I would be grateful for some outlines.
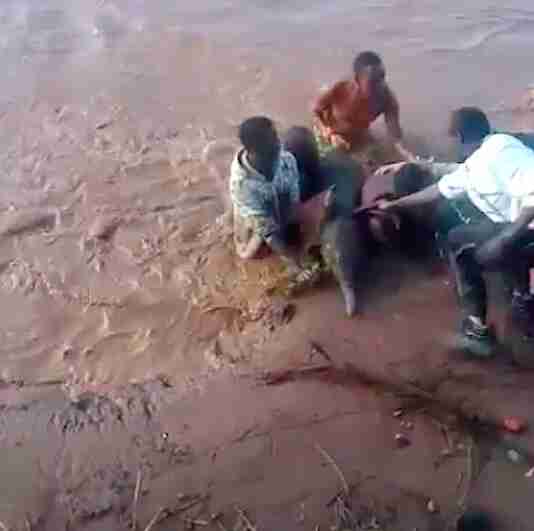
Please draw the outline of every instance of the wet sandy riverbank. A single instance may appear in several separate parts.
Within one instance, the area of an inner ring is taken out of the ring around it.
[[[403,521],[423,529],[441,528],[441,519],[427,521],[424,502],[405,502],[401,489],[432,492],[450,515],[455,495],[452,478],[465,463],[447,464],[447,478],[436,482],[429,463],[441,452],[439,437],[423,420],[419,439],[429,453],[420,464],[420,483],[395,483],[405,473],[404,458],[390,444],[395,428],[389,402],[365,389],[337,390],[308,383],[283,391],[259,391],[234,380],[238,375],[304,360],[310,339],[325,341],[333,328],[340,333],[334,348],[356,341],[361,356],[389,341],[422,350],[434,336],[445,336],[454,320],[453,302],[442,285],[446,277],[419,277],[417,290],[402,291],[389,308],[385,301],[403,285],[387,279],[382,293],[375,294],[363,321],[345,321],[336,292],[327,285],[296,302],[296,316],[288,325],[269,305],[264,293],[278,267],[274,261],[244,267],[232,254],[225,225],[216,222],[225,211],[221,193],[201,161],[201,152],[211,139],[233,138],[236,124],[247,115],[267,112],[283,126],[308,122],[307,105],[319,86],[344,74],[356,50],[374,47],[383,54],[403,107],[403,121],[412,146],[422,152],[448,152],[442,125],[450,108],[462,103],[484,105],[500,127],[530,127],[533,120],[520,99],[534,78],[528,68],[534,13],[523,1],[502,5],[420,5],[410,2],[339,2],[331,6],[306,2],[200,2],[188,7],[165,1],[133,1],[110,3],[7,1],[0,6],[0,61],[5,73],[0,101],[0,297],[1,376],[3,383],[3,460],[5,501],[0,520],[24,527],[24,511],[30,513],[36,529],[59,529],[69,519],[86,529],[112,529],[130,499],[139,463],[153,471],[155,488],[140,518],[147,522],[151,512],[177,493],[205,492],[212,477],[219,483],[220,506],[231,512],[234,502],[250,506],[257,497],[266,496],[256,515],[267,529],[296,518],[295,527],[327,522],[332,513],[324,509],[324,490],[332,497],[336,479],[312,448],[315,438],[339,457],[348,476],[371,458],[368,473],[377,475],[375,500],[385,496],[395,505],[409,504]],[[279,461],[264,448],[268,436],[247,440],[216,470],[208,455],[252,427],[258,417],[261,429],[297,426],[281,434]],[[316,413],[334,420],[317,431],[306,427]],[[162,452],[160,433],[167,433],[175,446]],[[103,397],[75,406],[84,391]],[[362,401],[365,416],[355,422],[350,413]],[[307,449],[302,461],[294,459],[305,439]],[[355,455],[353,440],[363,441]],[[384,336],[385,315],[391,335]],[[273,411],[291,421],[281,423]]]

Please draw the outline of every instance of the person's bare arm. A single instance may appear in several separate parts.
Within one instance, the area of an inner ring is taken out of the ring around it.
[[[437,162],[426,160],[418,160],[415,164],[424,169],[430,172],[434,179],[438,180],[445,175],[456,171],[461,165],[457,163]],[[375,171],[375,175],[381,176],[382,175],[398,171],[408,163],[406,162],[400,162],[396,163],[391,163],[382,166]]]
[[[300,261],[298,256],[293,249],[278,232],[273,232],[266,240],[267,245],[271,248],[274,253],[280,256],[283,260],[296,267],[300,269]]]
[[[264,242],[271,248],[273,252],[279,256],[283,260],[291,265],[300,269],[299,261],[297,256],[291,248],[278,233],[272,233],[265,241],[260,235],[253,235],[246,246],[238,250],[238,254],[241,259],[248,260],[253,259],[258,253]]]
[[[332,106],[333,104],[339,96],[339,94],[343,87],[343,82],[338,82],[320,95],[316,100],[313,106],[312,112],[326,128],[331,126],[332,114]]]
[[[440,179],[440,178],[457,170],[462,164],[456,163],[443,162],[425,161],[417,163],[430,172],[435,179]]]
[[[388,90],[387,99],[384,114],[384,118],[388,134],[403,159],[408,162],[416,162],[418,159],[413,153],[404,146],[402,139],[403,134],[400,124],[400,107],[397,99],[393,92],[389,89]]]
[[[238,248],[238,254],[240,258],[247,260],[254,258],[257,254],[263,244],[264,240],[258,235],[253,235],[248,242],[247,245],[242,248]]]
[[[435,184],[420,191],[397,200],[388,202],[386,201],[379,204],[379,208],[383,210],[394,210],[392,211],[407,210],[416,207],[430,204],[435,202],[442,198],[442,195],[440,191],[439,186]]]
[[[517,242],[529,230],[529,225],[534,219],[534,207],[523,208],[518,219],[503,230],[496,236],[478,248],[475,254],[476,260],[482,265],[486,267],[499,263]]]

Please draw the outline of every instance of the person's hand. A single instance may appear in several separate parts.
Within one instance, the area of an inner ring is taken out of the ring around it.
[[[399,171],[402,167],[409,163],[404,161],[400,162],[388,164],[384,165],[377,169],[374,173],[375,176],[383,176],[387,174],[392,173]]]
[[[351,150],[351,146],[349,142],[339,135],[337,134],[331,134],[330,137],[330,141],[333,146],[338,149],[345,151],[349,151]]]
[[[397,201],[394,200],[380,199],[376,201],[376,202],[373,209],[390,213],[394,213],[399,210],[398,209]]]
[[[298,275],[303,269],[303,258],[300,253],[293,249],[284,253],[281,257],[283,261],[286,265],[287,271],[292,275]]]

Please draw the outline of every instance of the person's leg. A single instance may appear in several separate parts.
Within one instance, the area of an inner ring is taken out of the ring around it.
[[[524,339],[530,340],[534,339],[534,297],[530,292],[530,268],[534,261],[534,237],[529,235],[519,243],[517,251],[513,252],[503,268],[503,273],[508,284],[512,289],[511,315],[514,325],[518,328]]]
[[[462,325],[463,343],[465,350],[474,355],[481,357],[488,357],[492,355],[494,350],[494,341],[486,321],[487,307],[487,292],[482,268],[475,258],[475,251],[477,247],[498,233],[499,227],[488,219],[480,223],[461,225],[451,230],[448,235],[449,259],[455,282],[456,291],[463,316]]]

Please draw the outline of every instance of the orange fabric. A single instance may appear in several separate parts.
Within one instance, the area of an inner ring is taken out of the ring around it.
[[[322,136],[330,143],[338,147],[349,149],[363,137],[370,126],[381,114],[395,114],[398,107],[395,97],[388,87],[383,97],[374,102],[360,94],[353,81],[342,81],[337,83],[318,98],[314,108],[315,114],[323,117],[318,125]]]

